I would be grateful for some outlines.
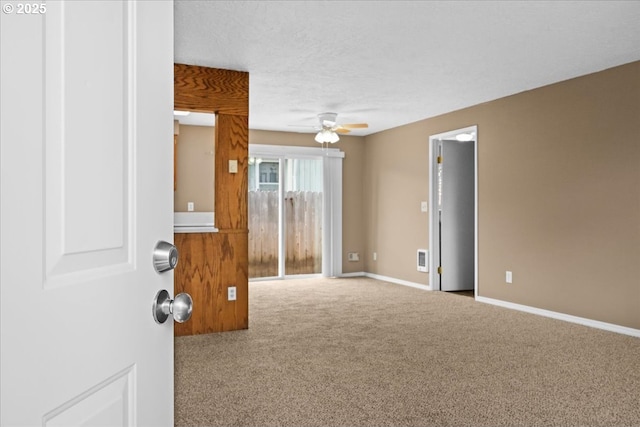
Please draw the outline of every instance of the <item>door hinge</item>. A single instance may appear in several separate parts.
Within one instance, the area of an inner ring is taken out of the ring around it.
[[[443,158],[442,156],[438,156],[437,159],[437,163],[440,164],[443,162]]]
[[[442,274],[442,266],[439,266],[437,269],[437,273],[440,274]]]

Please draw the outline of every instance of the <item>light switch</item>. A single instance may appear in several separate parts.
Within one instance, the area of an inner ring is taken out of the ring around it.
[[[229,160],[229,173],[237,173],[238,171],[238,161],[236,160]]]

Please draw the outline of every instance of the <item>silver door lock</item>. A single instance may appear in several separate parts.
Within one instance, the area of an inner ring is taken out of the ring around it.
[[[176,247],[172,244],[164,241],[159,241],[154,249],[153,254],[153,263],[155,270],[159,273],[171,270],[175,268],[178,262],[178,251]]]
[[[152,311],[153,317],[157,324],[162,324],[167,320],[169,316],[173,317],[174,321],[181,323],[185,322],[190,319],[193,308],[193,301],[191,297],[188,293],[180,293],[172,301],[167,290],[162,290],[157,293],[153,303]]]

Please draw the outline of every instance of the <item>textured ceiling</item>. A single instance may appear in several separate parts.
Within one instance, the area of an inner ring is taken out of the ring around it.
[[[369,129],[352,131],[352,135],[366,135],[545,85],[594,72],[640,59],[640,1],[288,1],[210,1],[176,0],[175,5],[175,62],[250,72],[250,128],[296,132],[312,132],[319,112],[338,112],[338,123],[368,122]]]

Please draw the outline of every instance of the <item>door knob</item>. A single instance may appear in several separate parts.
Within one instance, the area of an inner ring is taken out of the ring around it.
[[[153,311],[152,309],[154,320],[159,324],[164,323],[171,314],[174,320],[179,323],[183,323],[190,319],[192,313],[193,303],[191,296],[187,293],[181,293],[176,296],[174,300],[171,300],[168,291],[162,290],[157,293],[153,303]]]

